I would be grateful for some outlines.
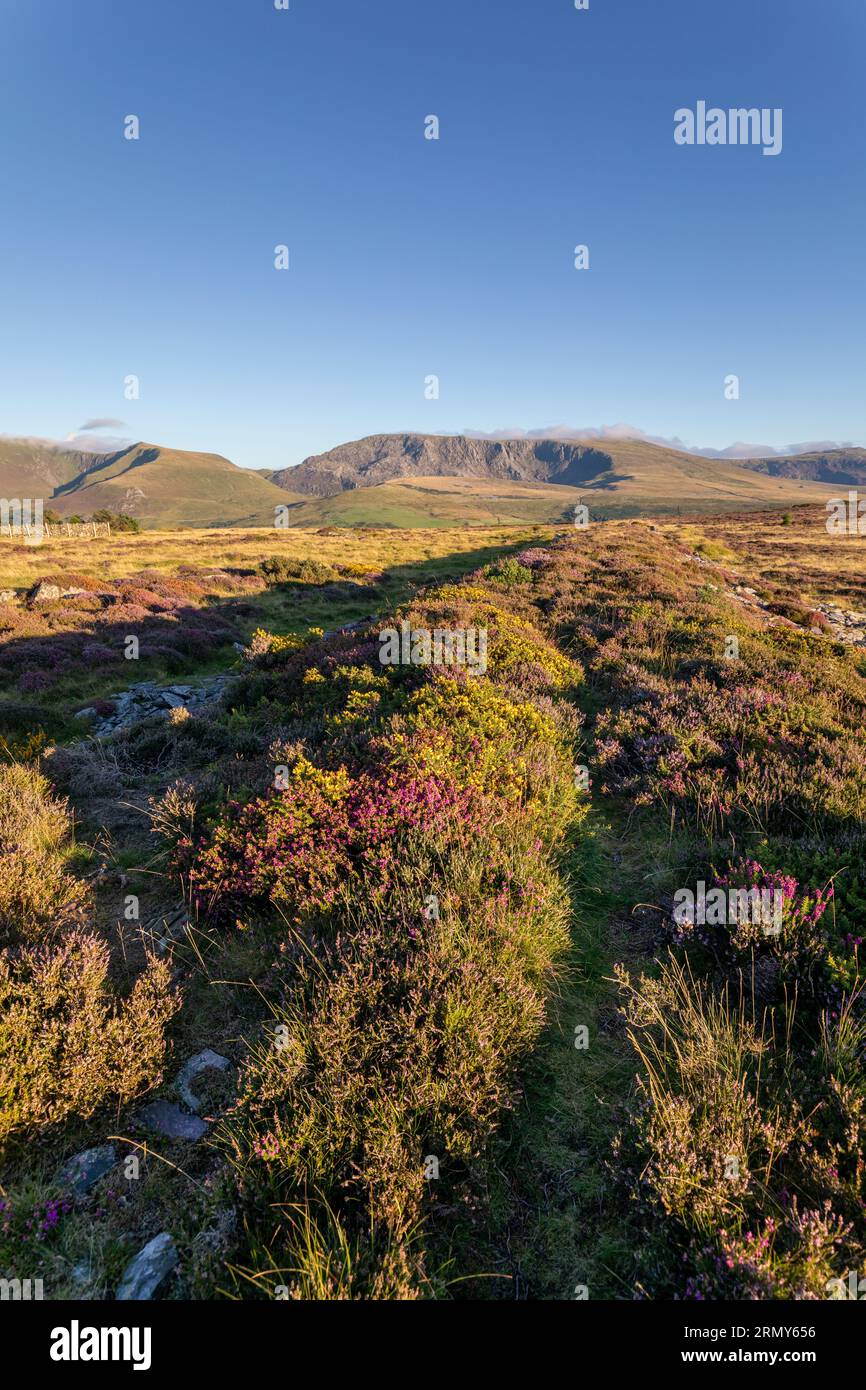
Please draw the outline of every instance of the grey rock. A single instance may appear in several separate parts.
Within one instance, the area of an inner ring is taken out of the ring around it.
[[[116,1295],[117,1301],[142,1301],[151,1299],[159,1286],[178,1262],[177,1250],[169,1233],[162,1233],[151,1240],[127,1265]]]
[[[208,1125],[195,1115],[187,1114],[176,1104],[165,1101],[155,1101],[143,1108],[138,1115],[138,1120],[146,1128],[157,1132],[167,1137],[195,1141],[201,1139],[208,1129]]]
[[[164,717],[169,710],[176,708],[199,709],[220,699],[229,682],[234,678],[231,671],[204,678],[198,685],[180,683],[160,688],[154,681],[140,683],[113,697],[115,713],[97,718],[94,731],[99,735],[107,735],[145,718]]]
[[[64,1164],[59,1174],[59,1179],[62,1184],[70,1186],[78,1193],[82,1195],[86,1194],[104,1174],[114,1167],[117,1161],[116,1149],[113,1145],[107,1144],[87,1150],[75,1155]]]
[[[191,1082],[204,1071],[209,1070],[225,1071],[232,1068],[229,1059],[207,1048],[186,1061],[177,1079],[177,1088],[182,1100],[192,1111],[199,1112],[201,1103],[195,1096],[191,1089]]]
[[[45,602],[59,599],[61,596],[61,588],[57,585],[48,583],[45,581],[38,581],[29,592],[28,596],[31,602]]]

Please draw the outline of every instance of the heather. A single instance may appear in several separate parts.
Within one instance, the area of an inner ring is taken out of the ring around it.
[[[230,930],[264,923],[271,962],[265,990],[271,1017],[249,1044],[236,1111],[222,1126],[221,1140],[236,1169],[250,1222],[266,1203],[283,1213],[270,1235],[269,1258],[291,1265],[294,1297],[330,1285],[322,1270],[337,1249],[349,1252],[348,1267],[332,1295],[418,1297],[443,1289],[442,1272],[425,1252],[424,1224],[458,1196],[468,1168],[478,1164],[502,1113],[515,1103],[516,1067],[543,1027],[547,997],[568,944],[566,897],[555,858],[581,818],[570,764],[579,721],[560,691],[580,683],[578,664],[561,657],[540,633],[478,585],[434,591],[406,611],[413,626],[464,625],[471,616],[490,625],[493,657],[486,677],[452,669],[374,666],[374,634],[287,644],[260,639],[247,654],[252,668],[238,695],[250,719],[260,722],[263,741],[273,716],[304,715],[304,738],[288,747],[281,785],[250,801],[204,813],[204,830],[181,841],[178,865],[205,919]],[[254,1262],[263,1231],[234,1270],[239,1285],[266,1292],[269,1266]],[[438,1169],[434,1186],[424,1169],[432,1160]]]
[[[183,1256],[170,1296],[317,1299],[571,1298],[585,1284],[590,1298],[825,1299],[866,1257],[866,1105],[860,960],[866,928],[863,875],[864,657],[818,621],[810,583],[750,576],[748,538],[717,522],[713,528],[601,524],[503,555],[462,552],[462,568],[398,590],[354,540],[345,550],[263,551],[233,592],[186,575],[130,574],[123,602],[155,624],[193,624],[217,609],[239,634],[233,680],[213,706],[144,717],[102,738],[70,737],[54,748],[33,732],[43,689],[18,697],[0,775],[0,830],[4,1076],[0,1246],[66,1287],[86,1238],[99,1250],[86,1296],[111,1296],[133,1246],[169,1230]],[[200,1083],[202,1138],[155,1137],[142,1127],[141,1096],[175,1105],[179,1065],[205,1047],[223,1054],[229,1068]],[[141,1180],[104,1179],[90,1196],[72,1196],[56,1178],[61,1155],[119,1134],[122,1151],[140,1156]],[[381,631],[485,632],[484,672],[452,658],[381,663]],[[77,574],[93,660],[110,674],[98,582]],[[358,603],[343,631],[336,616],[350,587]],[[16,604],[20,622],[44,622],[36,606]]]
[[[112,986],[109,945],[92,926],[93,899],[81,877],[72,871],[73,833],[67,802],[52,796],[47,779],[34,768],[15,764],[0,766],[0,1060],[0,1157],[12,1138],[31,1138],[58,1126],[69,1117],[87,1118],[110,1100],[124,1104],[159,1081],[166,1050],[166,1025],[177,1008],[166,963],[149,958],[125,998]]]
[[[858,874],[863,852],[864,672],[860,655],[809,629],[773,624],[724,594],[725,574],[716,568],[713,585],[689,557],[635,527],[564,546],[534,573],[560,639],[584,664],[594,712],[589,760],[595,787],[630,833],[654,847],[645,869],[657,895],[643,893],[639,915],[646,943],[631,966],[618,965],[622,1016],[638,1067],[630,1118],[616,1137],[616,1178],[659,1234],[644,1244],[639,1275],[648,1295],[690,1298],[825,1297],[830,1278],[862,1260],[864,1184],[863,1089],[864,1024],[858,963],[864,923]],[[673,909],[674,893],[699,881],[726,892],[778,894],[780,918],[772,929],[746,917],[685,924]]]
[[[177,1007],[170,989],[170,976],[166,963],[150,961],[125,1000],[117,1000],[108,983],[108,948],[95,935],[72,929],[60,943],[0,954],[0,1069],[4,1078],[0,1111],[0,1153],[12,1136],[32,1136],[73,1116],[84,1120],[109,1101],[122,1105],[159,1082],[166,1051],[165,1027]]]
[[[35,769],[19,764],[0,765],[0,946],[21,941],[34,941],[76,925],[83,919],[87,894],[80,878],[70,871],[70,859],[74,851],[72,825],[67,802],[52,795],[48,780]]]
[[[164,576],[155,571],[143,571],[118,580],[101,580],[92,574],[68,572],[41,575],[38,582],[60,591],[61,596],[0,606],[0,681],[23,693],[48,692],[90,671],[95,666],[113,666],[118,679],[127,679],[131,663],[125,655],[130,634],[139,640],[139,661],[154,660],[167,669],[182,670],[188,664],[237,639],[239,632],[219,609],[205,603],[209,592],[255,593],[260,585],[254,579],[226,574],[204,576],[193,571],[182,577]]]

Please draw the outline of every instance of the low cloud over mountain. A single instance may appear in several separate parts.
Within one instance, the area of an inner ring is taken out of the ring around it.
[[[825,440],[800,442],[779,447],[738,441],[723,449],[691,445],[677,436],[668,437],[649,434],[635,426],[620,423],[610,426],[577,428],[561,425],[529,430],[509,428],[486,432],[466,429],[463,433],[466,437],[491,440],[538,440],[542,439],[571,440],[587,439],[614,440],[633,439],[704,457],[737,459],[787,457],[798,454],[813,453],[857,447],[855,441],[837,441]]]

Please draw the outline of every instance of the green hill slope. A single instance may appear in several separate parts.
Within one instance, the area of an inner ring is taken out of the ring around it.
[[[70,451],[46,441],[0,437],[0,496],[10,499],[49,499],[56,488],[73,480],[93,459],[93,455]]]
[[[102,508],[129,514],[146,527],[265,525],[273,523],[276,507],[293,503],[293,496],[253,471],[240,468],[217,454],[190,452],[141,443],[108,455],[69,455],[70,465],[54,490],[44,495],[46,503],[63,515],[88,514]]]

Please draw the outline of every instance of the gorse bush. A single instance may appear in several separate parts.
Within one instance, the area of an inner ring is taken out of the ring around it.
[[[324,564],[311,558],[300,560],[284,556],[276,556],[260,562],[259,570],[269,583],[278,584],[293,580],[308,584],[320,584],[335,581],[339,576],[338,572],[332,565]]]

